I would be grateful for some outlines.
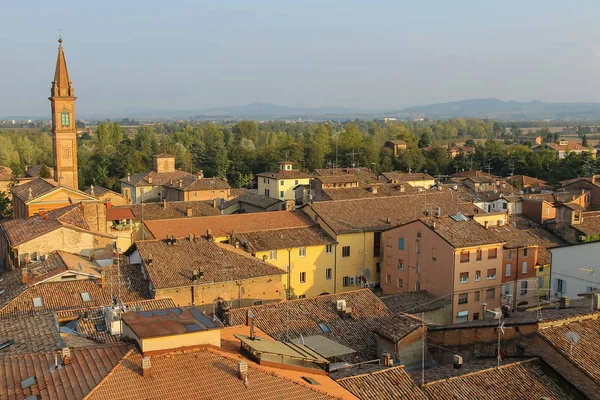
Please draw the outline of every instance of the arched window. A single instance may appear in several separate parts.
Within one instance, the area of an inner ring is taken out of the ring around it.
[[[69,126],[70,124],[70,118],[69,111],[65,109],[61,111],[61,126]]]

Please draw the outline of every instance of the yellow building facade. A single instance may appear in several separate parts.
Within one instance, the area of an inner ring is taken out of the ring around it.
[[[280,163],[280,170],[277,172],[266,172],[257,174],[258,182],[258,194],[281,200],[296,200],[296,195],[295,188],[299,185],[310,185],[311,179],[311,175],[301,171],[292,169],[294,163],[286,161]]]

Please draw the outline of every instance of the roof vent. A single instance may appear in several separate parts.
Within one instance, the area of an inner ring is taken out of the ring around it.
[[[151,360],[149,357],[145,357],[141,359],[142,372],[142,376],[145,377],[149,377],[151,374]]]
[[[21,381],[21,387],[22,389],[26,389],[32,386],[37,383],[37,379],[35,376],[31,376]]]
[[[71,364],[71,355],[70,348],[68,347],[63,347],[62,350],[63,365],[66,365],[64,366]]]
[[[346,300],[342,299],[336,301],[336,308],[338,312],[345,312],[347,307],[346,302]]]
[[[239,379],[243,381],[246,386],[248,385],[248,366],[246,362],[244,361],[240,361],[237,365]]]

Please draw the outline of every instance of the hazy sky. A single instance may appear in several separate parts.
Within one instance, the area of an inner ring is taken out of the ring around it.
[[[527,101],[535,99],[555,102],[600,101],[600,1],[480,1],[376,1],[280,0],[200,1],[64,1],[57,2],[41,1],[6,1],[1,5],[0,42],[0,115],[49,115],[48,97],[56,59],[58,26],[62,26],[68,67],[77,94],[79,115],[108,114],[129,108],[193,109],[261,102],[293,106],[342,106],[364,109],[395,109],[412,105],[482,97]]]

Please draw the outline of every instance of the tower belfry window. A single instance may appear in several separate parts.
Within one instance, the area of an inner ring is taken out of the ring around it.
[[[70,118],[69,113],[67,110],[63,110],[61,113],[61,125],[64,126],[69,126],[70,124]]]

